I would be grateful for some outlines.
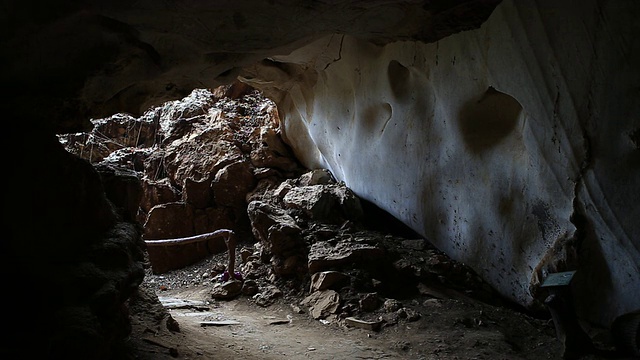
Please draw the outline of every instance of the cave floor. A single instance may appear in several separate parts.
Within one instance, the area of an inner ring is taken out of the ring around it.
[[[143,340],[138,350],[138,359],[172,359],[171,350],[178,358],[191,359],[280,359],[284,358],[301,359],[556,359],[559,348],[553,335],[553,330],[547,323],[504,309],[493,308],[451,299],[434,302],[433,309],[423,309],[421,320],[409,323],[401,323],[375,331],[347,327],[333,323],[325,324],[312,318],[307,313],[295,314],[287,303],[279,302],[267,307],[258,307],[245,297],[229,301],[212,303],[205,309],[184,308],[170,310],[172,317],[179,323],[180,333],[152,334],[140,323],[134,325],[134,330]],[[208,290],[204,287],[166,291],[164,295],[176,298],[200,301],[206,299]],[[220,326],[200,326],[201,321],[221,322]]]
[[[304,296],[291,292],[277,298],[268,306],[259,306],[252,297],[243,295],[230,300],[216,300],[211,297],[212,281],[194,281],[195,274],[207,272],[215,258],[182,269],[159,275],[148,275],[143,285],[156,294],[179,327],[180,331],[168,331],[166,325],[158,325],[158,316],[132,315],[132,331],[130,346],[135,349],[133,359],[145,360],[160,359],[357,359],[560,359],[560,344],[556,339],[553,321],[532,317],[516,310],[487,304],[464,296],[438,298],[423,296],[401,300],[422,316],[413,322],[402,318],[396,324],[385,324],[378,331],[346,326],[344,322],[330,317],[323,321],[313,319],[306,307],[299,305]],[[582,359],[601,359],[589,354]],[[200,322],[209,322],[207,327]]]

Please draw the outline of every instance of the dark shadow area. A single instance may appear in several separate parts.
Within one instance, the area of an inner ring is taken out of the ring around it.
[[[424,237],[387,212],[371,202],[364,199],[360,198],[361,205],[364,213],[364,218],[363,223],[366,228],[375,231],[386,233],[397,236],[403,237],[409,239],[424,238]]]
[[[509,95],[496,90],[492,87],[491,87],[477,100],[471,100],[464,104],[459,115],[459,127],[466,145],[472,152],[477,153],[487,150],[500,142],[511,133],[514,129],[522,109],[522,107],[516,99]]]

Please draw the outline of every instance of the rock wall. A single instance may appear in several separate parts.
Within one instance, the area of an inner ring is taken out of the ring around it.
[[[640,127],[638,94],[640,51],[635,20],[640,15],[638,2],[568,1],[503,1],[481,28],[452,35],[434,43],[400,41],[381,46],[347,35],[329,35],[284,56],[277,56],[245,70],[241,79],[271,94],[281,113],[283,133],[301,161],[309,168],[327,168],[358,195],[387,210],[457,260],[472,266],[505,296],[529,307],[539,306],[544,294],[538,287],[548,272],[577,270],[572,287],[580,317],[607,326],[616,316],[640,308],[640,229],[635,219],[640,218],[638,203]]]

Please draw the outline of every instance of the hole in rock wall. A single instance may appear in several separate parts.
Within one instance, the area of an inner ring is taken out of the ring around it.
[[[474,153],[479,153],[487,150],[497,145],[513,131],[523,108],[515,98],[490,87],[479,99],[473,99],[464,104],[459,114],[459,127],[466,146]]]
[[[388,65],[387,74],[390,86],[392,93],[396,98],[401,100],[409,97],[411,93],[411,87],[406,85],[410,82],[409,81],[411,76],[410,70],[396,60],[392,60]]]
[[[364,199],[360,199],[364,214],[364,222],[366,227],[376,231],[387,233],[409,239],[418,239],[423,237],[401,221],[390,214],[373,203]]]

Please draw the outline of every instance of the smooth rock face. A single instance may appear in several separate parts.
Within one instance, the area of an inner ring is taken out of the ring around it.
[[[244,80],[258,86],[271,80],[287,84],[287,93],[262,85],[278,102],[285,136],[299,158],[308,168],[327,168],[357,194],[390,212],[456,259],[470,265],[507,297],[531,307],[543,296],[538,286],[548,272],[578,269],[573,285],[579,315],[605,325],[618,315],[637,309],[640,292],[640,255],[638,147],[632,136],[638,133],[638,72],[632,64],[640,63],[640,54],[632,12],[638,8],[632,1],[603,5],[589,1],[578,6],[538,3],[534,1],[503,1],[480,29],[455,34],[435,43],[399,42],[378,46],[351,36],[327,36],[274,61],[287,71],[274,74],[272,66],[259,65],[245,71]]]

